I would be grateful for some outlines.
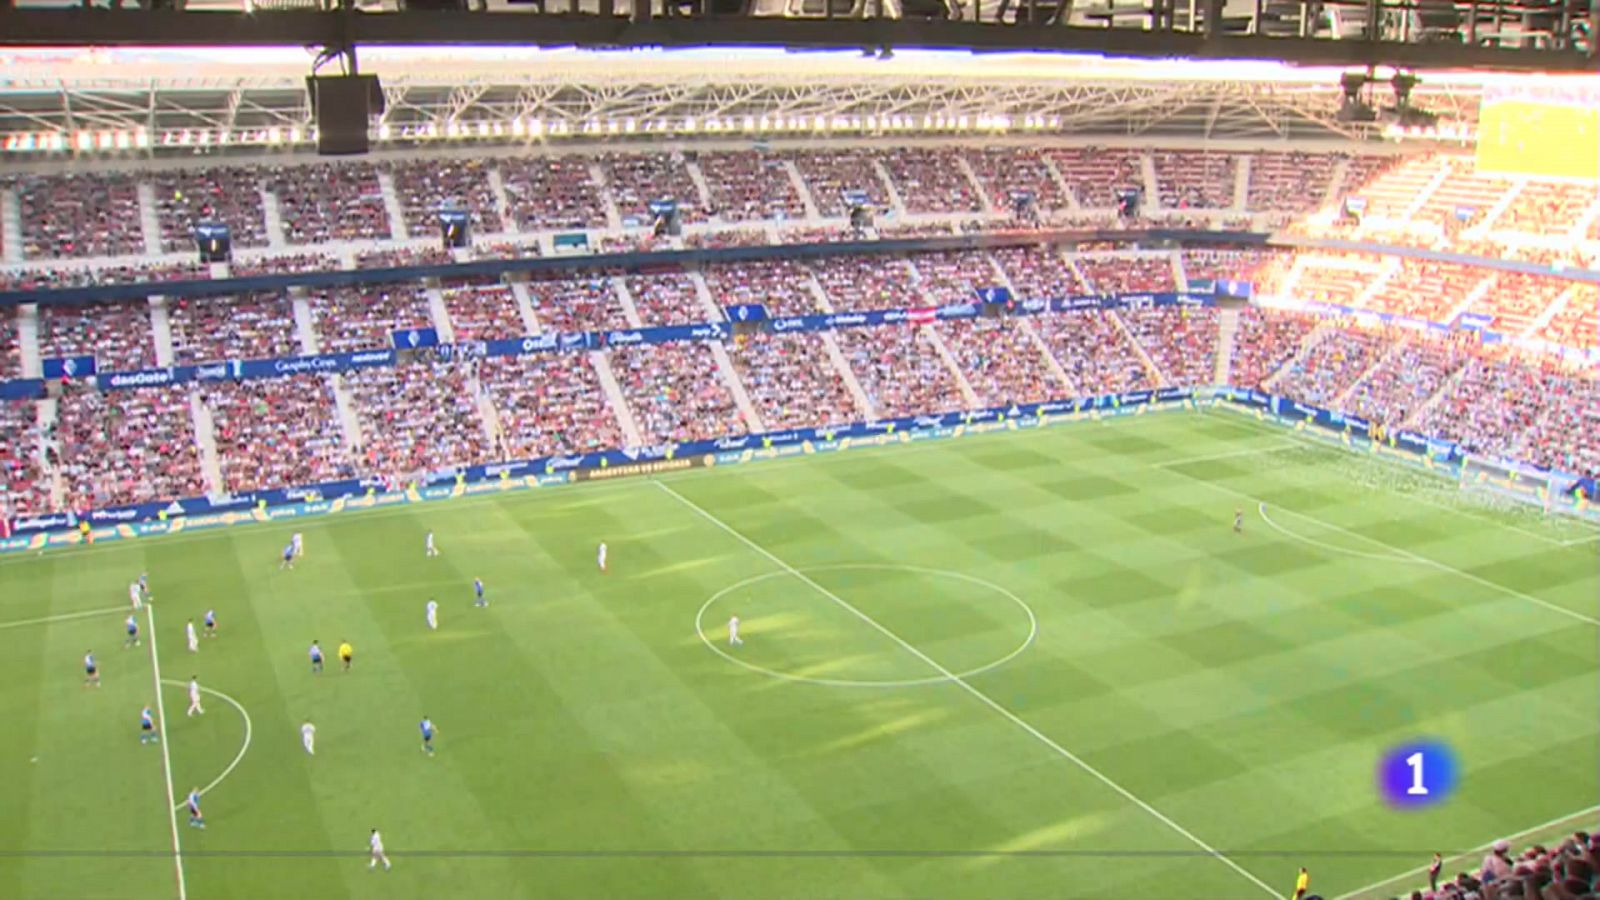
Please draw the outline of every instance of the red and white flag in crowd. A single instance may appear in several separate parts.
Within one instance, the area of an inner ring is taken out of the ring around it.
[[[936,319],[937,309],[933,307],[919,308],[908,310],[907,320],[914,325],[928,325],[933,324]]]

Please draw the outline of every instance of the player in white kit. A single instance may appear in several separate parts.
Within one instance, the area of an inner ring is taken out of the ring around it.
[[[195,626],[191,618],[186,624],[185,629],[188,651],[192,653],[197,652],[198,646],[198,638]]]
[[[597,563],[599,571],[603,573],[607,572],[607,558],[608,548],[606,542],[602,542],[598,545],[597,554]]]
[[[739,635],[739,630],[740,620],[736,615],[730,618],[728,625],[729,641],[730,646],[741,646],[743,642]]]
[[[438,627],[437,618],[438,605],[435,599],[430,598],[426,605],[426,621],[429,628],[435,631]]]
[[[143,605],[143,594],[139,582],[135,581],[130,583],[129,588],[129,594],[132,607],[135,611],[141,609]]]
[[[385,853],[380,832],[373,828],[369,841],[371,857],[369,861],[369,869],[375,869],[380,862],[386,871],[391,868],[391,864]]]
[[[198,714],[205,714],[201,703],[201,698],[200,687],[198,683],[197,676],[192,676],[188,686],[188,690],[190,703],[186,715],[191,716]]]
[[[295,557],[303,557],[303,535],[297,532],[292,535],[291,542],[293,553]]]
[[[314,755],[315,727],[309,720],[305,720],[301,727],[302,744],[306,752],[310,755]]]
[[[435,545],[434,533],[431,530],[427,532],[425,540],[425,557],[434,557],[440,555]]]

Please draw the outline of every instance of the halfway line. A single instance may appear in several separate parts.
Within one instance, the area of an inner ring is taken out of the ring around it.
[[[146,608],[150,632],[150,653],[152,662],[159,729],[159,737],[163,759],[169,821],[179,900],[187,900],[185,876],[182,859],[182,853],[177,821],[173,780],[168,741],[157,646],[156,628],[152,603],[146,602]]]
[[[656,486],[705,519],[849,612],[1012,723],[1204,851],[1275,898],[1279,893],[1257,877],[1049,737],[1002,705],[865,613],[812,579],[663,482],[651,479]]]
[[[22,620],[0,622],[0,630],[86,618],[106,615],[122,611],[128,607],[119,606],[108,608]]]

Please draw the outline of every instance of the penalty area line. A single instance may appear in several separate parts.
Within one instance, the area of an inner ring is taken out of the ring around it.
[[[157,632],[154,616],[153,603],[145,603],[150,633],[150,655],[152,663],[159,732],[168,807],[167,811],[175,870],[178,900],[187,900],[186,883],[180,836],[177,823],[177,809],[167,729],[167,722],[161,688],[162,683],[157,645]]]
[[[864,612],[663,482],[652,479],[652,483],[684,506],[850,613],[976,699],[1068,761],[1196,846],[1207,855],[1222,863],[1266,893],[1275,897],[1280,894],[1265,882],[1051,738],[1001,704]]]

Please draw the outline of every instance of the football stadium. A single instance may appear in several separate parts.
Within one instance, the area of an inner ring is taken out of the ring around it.
[[[1593,3],[932,4],[330,3],[49,4],[0,4],[0,476],[0,896],[20,898],[1177,898],[1181,900],[1594,900],[1600,888],[1600,120]]]

